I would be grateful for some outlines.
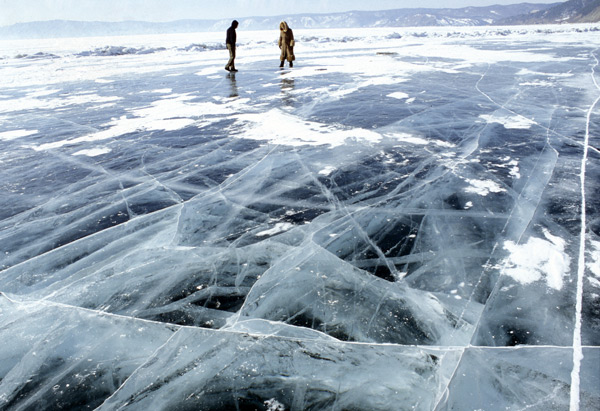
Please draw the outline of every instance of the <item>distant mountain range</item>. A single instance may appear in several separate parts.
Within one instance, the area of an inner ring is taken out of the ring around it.
[[[546,9],[526,14],[514,16],[498,21],[499,25],[524,24],[550,24],[567,22],[572,23],[596,22],[600,21],[600,0],[570,0]]]
[[[570,0],[562,3],[541,4],[521,3],[521,4],[478,7],[430,9],[420,8],[374,11],[357,11],[329,14],[304,14],[285,16],[239,18],[241,30],[265,30],[277,28],[281,20],[285,20],[296,29],[344,28],[401,27],[446,26],[476,26],[574,22],[596,22],[600,20],[600,0]],[[220,20],[182,20],[165,23],[156,23],[136,21],[116,22],[90,22],[58,20],[17,24],[0,28],[0,39],[29,38],[49,38],[116,35],[151,34],[222,31],[229,27],[231,19]]]

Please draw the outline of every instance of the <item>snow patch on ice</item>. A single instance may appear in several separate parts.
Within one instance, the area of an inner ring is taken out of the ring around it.
[[[235,137],[256,140],[264,140],[272,143],[290,146],[313,145],[328,145],[332,148],[343,145],[348,140],[356,140],[374,143],[379,142],[383,136],[379,133],[359,128],[344,129],[339,127],[305,120],[277,109],[273,109],[265,113],[255,114],[241,114],[234,116],[237,120],[232,133]],[[244,127],[235,127],[242,124]]]
[[[285,232],[294,227],[294,225],[290,223],[284,223],[278,223],[272,228],[271,229],[262,231],[256,234],[257,237],[272,236],[280,233]]]
[[[213,75],[222,71],[222,67],[212,66],[208,66],[210,67],[206,67],[199,71],[195,73],[195,75],[200,76],[208,76]]]
[[[503,125],[507,129],[528,129],[536,123],[525,117],[517,115],[509,116],[503,116],[503,117],[492,115],[480,115],[479,117],[486,121],[488,123],[497,123]]]
[[[591,261],[587,263],[588,268],[596,277],[600,279],[600,241],[591,241],[592,249],[588,250],[589,255]]]
[[[558,78],[562,77],[564,78],[573,76],[573,73],[550,73],[538,72],[527,69],[522,69],[516,74],[521,76],[526,75],[533,75],[551,77]]]
[[[528,63],[556,61],[565,61],[569,59],[565,57],[558,57],[550,54],[536,53],[528,51],[500,50],[487,50],[465,45],[450,45],[443,43],[437,44],[426,44],[412,46],[403,50],[404,54],[419,56],[427,56],[454,60],[458,60],[457,64],[460,64],[462,68],[464,64],[493,64],[507,61]]]
[[[417,137],[413,135],[406,133],[399,133],[389,133],[385,134],[385,136],[404,142],[411,144],[418,145],[432,145],[430,144],[436,145],[442,147],[450,148],[455,146],[454,144],[438,140],[428,140],[424,138]]]
[[[0,101],[0,113],[7,113],[25,110],[44,109],[53,109],[70,106],[97,103],[115,102],[122,99],[120,97],[112,96],[101,96],[93,93],[76,95],[60,95],[55,98],[45,99],[41,99],[47,94],[31,93],[25,97],[17,99],[4,100]]]
[[[393,92],[395,93],[388,94],[388,97],[394,98],[402,100],[403,99],[408,99],[409,97],[409,95],[405,93],[401,92]]]
[[[518,164],[519,164],[518,161],[514,160],[513,160],[508,163],[508,165],[512,167],[511,168],[509,172],[510,175],[518,179],[519,178],[521,177],[520,172],[520,170]]]
[[[553,85],[553,83],[546,81],[535,81],[531,82],[523,82],[518,84],[521,86],[525,86],[544,87],[552,87]]]
[[[104,147],[100,148],[96,148],[80,150],[72,154],[75,155],[82,155],[86,156],[93,157],[101,155],[106,154],[112,151],[111,149]]]
[[[570,257],[566,254],[565,249],[566,241],[560,237],[554,236],[544,229],[544,235],[547,239],[535,238],[530,238],[527,243],[519,245],[511,241],[506,241],[503,248],[511,254],[506,258],[502,273],[511,277],[520,283],[525,285],[544,280],[550,288],[557,290],[561,290],[563,286],[563,278],[569,269],[570,263]]]
[[[510,158],[512,157],[508,156],[499,160],[505,164],[498,163],[498,167],[504,168],[508,168],[509,170],[509,175],[513,176],[515,178],[519,179],[521,176],[520,172],[519,163],[516,159],[512,159]]]
[[[332,172],[336,170],[336,168],[332,166],[326,166],[326,167],[321,170],[320,170],[318,174],[327,176],[331,175]]]
[[[505,192],[507,189],[502,188],[499,184],[491,180],[483,180],[468,179],[464,180],[471,185],[465,189],[466,192],[473,193],[477,194],[481,196],[486,196],[490,193],[494,193]]]
[[[267,407],[267,411],[285,411],[285,406],[278,401],[274,398],[268,400],[264,402]]]
[[[171,88],[165,88],[163,89],[158,89],[146,91],[146,93],[167,94],[173,93]]]
[[[231,107],[221,104],[217,104],[209,102],[189,102],[195,98],[193,95],[172,95],[153,102],[151,106],[133,111],[134,115],[145,118],[148,120],[163,120],[169,118],[188,118],[209,115],[226,115],[233,112]]]
[[[17,130],[2,132],[0,132],[0,140],[4,141],[8,141],[32,135],[38,133],[38,130],[28,130],[20,129],[22,130]]]
[[[202,116],[227,115],[234,112],[230,106],[208,102],[195,103],[188,101],[194,98],[189,95],[178,95],[155,101],[150,106],[132,111],[134,117],[122,116],[117,119],[113,119],[108,123],[101,125],[107,129],[73,139],[56,141],[32,147],[36,151],[54,149],[83,142],[98,141],[117,137],[125,134],[143,131],[176,131],[195,124],[199,126],[210,124],[215,119],[198,118]]]
[[[27,93],[26,96],[30,98],[34,98],[43,97],[58,93],[62,90],[58,89],[42,89],[40,90],[36,90],[32,92]]]

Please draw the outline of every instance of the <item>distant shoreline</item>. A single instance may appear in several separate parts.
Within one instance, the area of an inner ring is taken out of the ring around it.
[[[527,22],[524,18],[544,12],[549,13],[556,8],[563,7],[565,3],[532,4],[527,3],[511,5],[499,5],[482,7],[448,8],[435,9],[423,8],[413,8],[377,11],[352,11],[343,13],[323,14],[304,14],[280,16],[240,18],[240,30],[251,31],[268,30],[278,26],[279,22],[284,19],[295,29],[363,28],[454,27],[512,25],[511,21],[518,21],[518,25],[539,24],[559,24],[568,20],[535,23]],[[189,19],[169,22],[126,21],[116,22],[57,20],[21,23],[0,27],[0,39],[20,39],[82,37],[112,36],[154,34],[169,34],[203,32],[220,32],[226,30],[230,23],[230,19],[206,20]]]

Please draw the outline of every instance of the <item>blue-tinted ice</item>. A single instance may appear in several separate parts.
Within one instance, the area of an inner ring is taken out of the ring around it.
[[[236,75],[223,71],[228,52],[209,35],[101,39],[62,47],[24,42],[18,52],[1,47],[0,132],[0,409],[194,409],[333,410],[600,409],[600,119],[600,57],[596,26],[563,26],[547,29],[530,27],[487,31],[442,29],[397,33],[390,29],[298,33],[295,68],[278,70],[278,51],[271,33],[240,33]]]

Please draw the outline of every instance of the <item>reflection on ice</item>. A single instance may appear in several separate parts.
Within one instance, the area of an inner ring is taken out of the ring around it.
[[[575,402],[582,409],[599,409],[600,277],[599,151],[592,138],[598,133],[598,57],[592,31],[563,26],[488,31],[433,29],[425,33],[397,33],[388,29],[299,33],[295,69],[280,71],[272,32],[244,33],[235,76],[221,70],[225,52],[211,33],[195,40],[187,36],[120,38],[127,45],[67,44],[62,47],[27,43],[3,60],[4,87],[0,99],[0,191],[0,409],[98,408],[103,409],[398,409],[565,409]],[[586,128],[591,136],[584,175],[581,169]],[[582,192],[586,199],[586,219],[582,219]]]

